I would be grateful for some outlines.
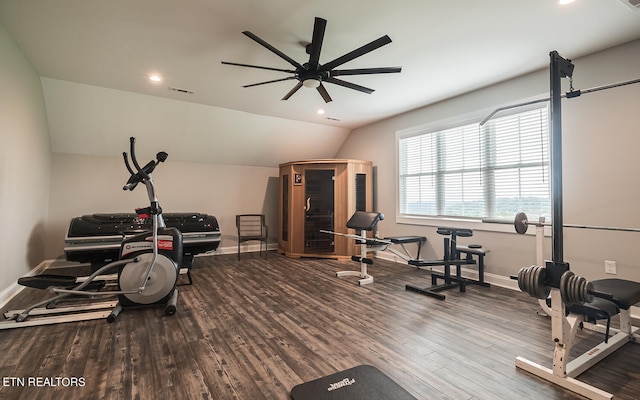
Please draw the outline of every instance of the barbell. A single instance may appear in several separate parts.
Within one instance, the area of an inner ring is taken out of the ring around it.
[[[544,221],[545,220],[535,221],[529,221],[526,214],[523,212],[519,212],[516,216],[514,220],[514,225],[515,229],[518,234],[523,234],[527,232],[529,225],[538,226],[552,226],[552,224]],[[636,232],[640,232],[640,228],[615,227],[599,226],[589,225],[567,224],[563,224],[563,227],[570,228],[585,229],[604,230],[617,231]],[[490,222],[496,222],[495,220]]]

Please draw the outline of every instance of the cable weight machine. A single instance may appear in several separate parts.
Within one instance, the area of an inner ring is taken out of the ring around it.
[[[553,50],[550,54],[550,99],[551,129],[550,138],[551,158],[552,230],[552,259],[545,262],[545,266],[534,266],[523,268],[513,278],[518,280],[519,288],[533,297],[545,301],[550,300],[551,331],[554,344],[553,365],[550,369],[520,357],[516,357],[516,367],[591,399],[613,399],[612,394],[575,379],[579,375],[630,341],[640,342],[639,328],[631,326],[630,306],[640,301],[640,283],[618,279],[606,279],[592,282],[571,272],[569,263],[564,260],[563,245],[562,148],[561,93],[561,78],[572,78],[574,65]],[[609,328],[608,324],[604,342],[569,362],[569,353],[576,339],[578,329],[582,328],[588,314],[608,316],[620,312],[620,330],[612,337],[608,338]],[[518,214],[514,222],[517,233],[524,234],[530,224],[525,214]],[[594,229],[605,229],[606,227],[568,225],[567,227]],[[541,221],[534,224],[539,231],[546,224]],[[622,228],[609,230],[627,230]]]

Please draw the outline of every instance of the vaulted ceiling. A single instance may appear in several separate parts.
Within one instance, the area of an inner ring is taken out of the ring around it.
[[[550,50],[556,50],[571,59],[640,38],[640,11],[627,4],[629,0],[578,0],[562,7],[557,0],[430,1],[426,0],[325,0],[317,3],[294,0],[0,0],[0,22],[50,87],[44,91],[51,109],[55,90],[68,92],[89,87],[155,97],[154,103],[169,100],[192,104],[189,113],[224,113],[222,119],[255,120],[249,128],[239,122],[219,128],[213,122],[205,129],[193,129],[192,146],[210,142],[217,128],[241,143],[259,139],[262,121],[268,121],[269,131],[282,131],[285,142],[295,141],[292,130],[328,132],[334,149],[353,128],[546,67]],[[224,61],[292,70],[292,64],[242,33],[247,30],[301,64],[309,60],[303,43],[311,42],[315,16],[328,20],[319,64],[326,63],[386,34],[392,42],[344,64],[340,68],[402,67],[402,73],[345,76],[340,79],[376,90],[371,95],[324,82],[333,101],[326,103],[315,89],[302,87],[287,100],[281,100],[298,81],[288,80],[246,88],[241,86],[292,76],[284,72],[224,65]],[[52,127],[52,142],[69,153],[74,133],[65,125]],[[147,78],[153,73],[161,75],[162,82],[152,82]],[[295,158],[317,155],[311,151]],[[310,138],[308,143],[316,147],[320,144]],[[59,104],[65,114],[73,112]],[[285,162],[289,154],[278,155]],[[71,135],[69,141],[59,136]]]

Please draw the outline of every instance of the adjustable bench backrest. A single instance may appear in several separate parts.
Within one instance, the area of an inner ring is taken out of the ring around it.
[[[346,227],[351,229],[355,229],[358,231],[366,230],[364,231],[372,231],[376,226],[378,222],[384,219],[384,215],[381,213],[372,212],[356,211],[353,215],[347,222]]]

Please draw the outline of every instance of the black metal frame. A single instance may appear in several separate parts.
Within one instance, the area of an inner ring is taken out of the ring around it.
[[[569,264],[563,260],[563,207],[562,134],[561,101],[562,97],[561,78],[572,78],[574,67],[570,60],[564,58],[556,51],[551,51],[550,56],[550,87],[551,101],[550,105],[551,123],[550,141],[551,147],[550,157],[551,167],[551,186],[552,208],[552,260],[546,262],[546,283],[552,287],[559,288],[561,275],[569,269]]]
[[[490,286],[484,280],[484,251],[477,251],[474,249],[460,249],[457,245],[457,236],[472,236],[473,232],[471,229],[442,227],[437,228],[437,233],[450,236],[444,238],[444,255],[442,260],[412,260],[408,262],[411,265],[418,267],[444,266],[444,272],[431,271],[431,282],[432,286],[425,288],[409,284],[405,285],[405,289],[411,291],[427,295],[441,300],[445,300],[445,295],[438,292],[454,288],[459,288],[460,292],[466,292],[466,284],[474,284],[482,286]],[[478,280],[461,277],[461,265],[475,265],[478,264]],[[451,273],[451,266],[455,266],[456,271],[454,276]],[[466,253],[465,258],[460,258],[461,253]],[[438,279],[442,279],[444,282],[438,285]],[[478,257],[477,262],[473,257],[474,255]]]

